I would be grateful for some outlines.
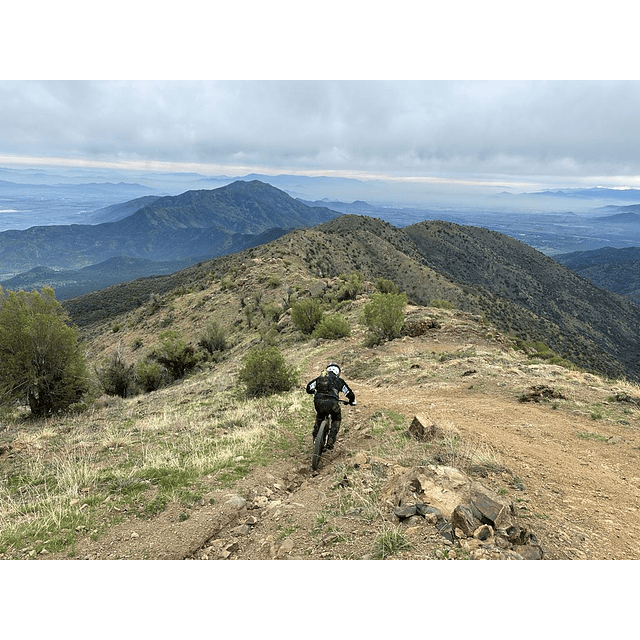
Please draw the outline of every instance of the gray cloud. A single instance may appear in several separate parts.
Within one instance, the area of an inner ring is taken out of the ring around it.
[[[640,82],[594,81],[505,82],[415,81],[236,81],[206,82],[0,81],[0,155],[46,156],[107,161],[152,161],[252,166],[273,171],[341,171],[376,172],[392,175],[433,175],[502,177],[551,176],[562,177],[640,175]]]

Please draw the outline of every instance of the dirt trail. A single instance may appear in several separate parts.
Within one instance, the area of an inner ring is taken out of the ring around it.
[[[503,465],[522,480],[524,487],[522,497],[534,518],[531,524],[542,543],[548,558],[563,559],[636,559],[640,557],[640,521],[637,514],[640,504],[640,478],[637,470],[639,437],[630,438],[624,429],[607,426],[606,433],[616,444],[578,439],[576,433],[593,431],[593,420],[565,415],[546,406],[519,403],[491,395],[481,395],[461,401],[462,394],[454,387],[426,397],[414,395],[400,396],[396,390],[372,393],[371,401],[403,413],[423,414],[435,422],[452,424],[462,435],[482,439],[496,450]]]
[[[439,340],[424,338],[397,340],[380,350],[379,356],[401,354],[405,360],[404,369],[383,379],[350,380],[348,369],[343,373],[357,394],[358,407],[344,409],[344,426],[336,448],[315,475],[310,468],[311,438],[307,449],[269,467],[253,469],[233,490],[213,491],[181,521],[181,507],[174,505],[152,520],[129,520],[115,527],[95,542],[87,537],[76,545],[76,557],[90,559],[271,559],[278,558],[311,559],[371,558],[372,539],[385,523],[344,509],[341,517],[335,516],[337,501],[346,499],[340,491],[341,482],[360,498],[373,490],[365,476],[348,475],[358,457],[377,446],[367,427],[375,412],[392,411],[407,417],[407,427],[414,414],[459,432],[463,438],[489,445],[505,472],[492,474],[481,482],[518,500],[519,510],[545,549],[545,559],[640,559],[640,473],[637,469],[640,438],[637,429],[610,421],[597,423],[584,411],[555,410],[552,404],[519,403],[514,390],[537,381],[535,366],[525,376],[521,370],[489,366],[478,357],[470,370],[468,361],[450,367],[448,378],[429,379],[419,367],[424,350],[438,351],[467,348],[461,339]],[[412,551],[397,553],[397,558],[426,559],[442,557],[443,541],[433,527],[414,528],[407,533],[412,537]],[[325,356],[317,355],[302,376],[311,378],[323,365]],[[595,401],[603,401],[606,390],[582,384]],[[598,430],[598,439],[582,439],[577,434]],[[541,367],[540,381],[557,375]]]
[[[430,421],[457,429],[462,436],[488,443],[511,474],[520,478],[525,489],[519,494],[521,510],[527,509],[532,516],[530,523],[541,541],[548,559],[640,559],[640,474],[638,470],[640,434],[626,425],[611,422],[597,423],[587,412],[554,410],[552,403],[519,402],[514,393],[522,373],[515,369],[482,370],[481,366],[472,374],[462,366],[458,375],[445,384],[401,385],[372,388],[365,383],[358,386],[359,396],[373,411],[377,407],[396,411],[406,416],[422,414]],[[536,366],[531,368],[534,375],[521,381],[521,387],[542,382],[554,384],[553,378],[565,375],[562,370],[555,372],[553,367],[540,367],[540,378],[536,380]],[[425,346],[417,341],[398,341],[388,348],[410,357],[421,352]],[[589,394],[591,402],[607,404],[606,398],[614,391],[598,389],[582,382],[580,390]],[[431,344],[431,348],[464,349],[469,346],[454,342]],[[592,434],[597,431],[597,439],[581,439],[577,434]]]

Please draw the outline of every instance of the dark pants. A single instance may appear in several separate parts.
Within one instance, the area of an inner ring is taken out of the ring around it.
[[[341,412],[340,403],[335,399],[331,398],[315,397],[314,400],[314,404],[317,416],[318,425],[327,415],[331,415],[333,421],[341,421]]]
[[[340,427],[341,417],[340,403],[336,399],[330,398],[324,398],[315,396],[314,401],[314,405],[316,412],[316,417],[313,430],[313,438],[315,438],[322,422],[326,416],[331,415],[332,420],[332,424],[328,442],[330,449],[335,442]]]

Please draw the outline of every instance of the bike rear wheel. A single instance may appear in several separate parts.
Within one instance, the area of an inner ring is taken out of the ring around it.
[[[325,418],[321,423],[314,444],[312,459],[312,470],[317,470],[323,450],[324,450],[329,431],[329,419]]]

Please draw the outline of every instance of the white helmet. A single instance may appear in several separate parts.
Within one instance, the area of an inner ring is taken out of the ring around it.
[[[341,371],[340,367],[337,363],[333,362],[327,366],[327,371],[332,372],[337,376],[339,377],[340,375],[340,371]]]

